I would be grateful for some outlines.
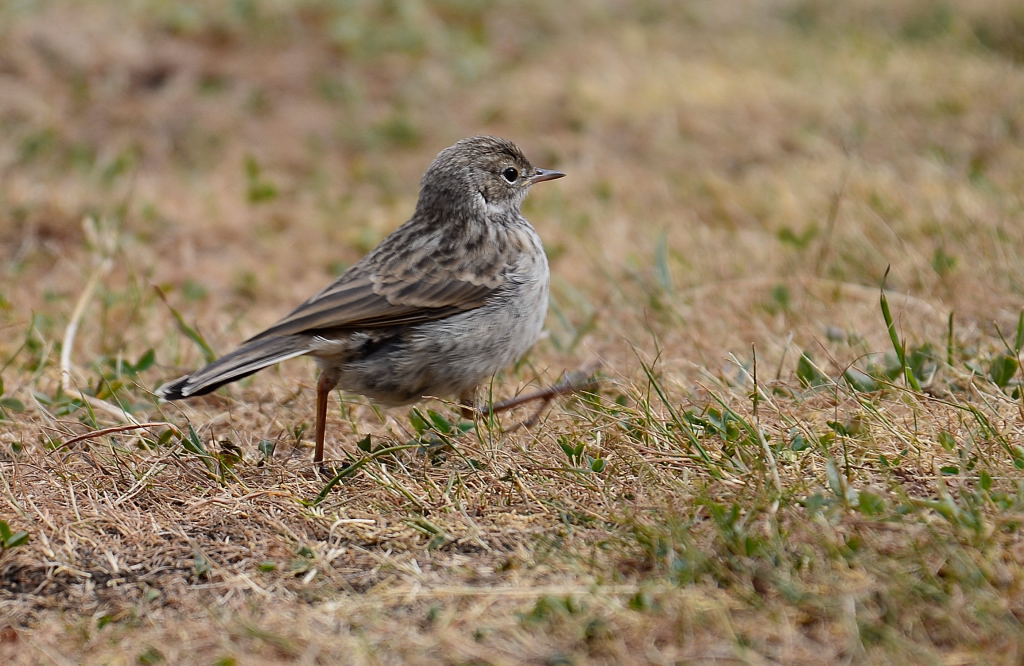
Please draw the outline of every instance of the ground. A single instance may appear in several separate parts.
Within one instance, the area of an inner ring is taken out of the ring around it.
[[[4,2],[0,16],[0,658],[5,663],[630,663],[1019,663],[1024,657],[1024,405],[1019,358],[1024,338],[1024,16],[1020,2],[762,0],[738,2],[361,2],[245,0],[231,2]],[[497,376],[488,391],[496,400],[552,383],[566,372],[600,361],[598,389],[555,400],[533,428],[506,431],[531,410],[469,421],[442,400],[384,412],[356,395],[332,395],[327,449],[338,478],[320,478],[310,467],[314,380],[312,364],[299,358],[191,402],[160,404],[152,389],[266,327],[357,259],[412,212],[420,175],[437,151],[464,136],[487,132],[514,139],[535,163],[569,175],[533,189],[524,210],[544,238],[554,277],[546,336],[519,365]]]

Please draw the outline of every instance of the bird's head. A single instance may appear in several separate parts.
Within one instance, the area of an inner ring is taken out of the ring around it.
[[[562,172],[534,167],[516,145],[505,139],[489,136],[478,136],[461,140],[440,152],[424,175],[418,207],[465,208],[479,211],[481,206],[488,216],[518,215],[519,208],[530,186],[536,183],[563,177]]]

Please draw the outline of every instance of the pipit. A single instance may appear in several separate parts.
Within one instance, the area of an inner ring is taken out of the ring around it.
[[[205,394],[281,361],[303,355],[313,356],[318,366],[314,463],[322,464],[328,396],[335,387],[363,395],[385,406],[407,405],[426,397],[456,397],[463,405],[471,405],[476,387],[523,355],[540,337],[548,305],[549,269],[540,237],[519,210],[531,185],[565,176],[561,172],[533,167],[517,146],[499,137],[482,136],[463,139],[439,153],[422,178],[418,201],[412,217],[345,273],[272,326],[241,344],[237,349],[194,372],[160,387],[156,394],[169,401]]]

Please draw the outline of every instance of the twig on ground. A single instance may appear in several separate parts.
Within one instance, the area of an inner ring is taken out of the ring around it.
[[[154,422],[140,423],[136,422],[128,425],[115,426],[88,432],[71,438],[62,443],[56,450],[62,449],[78,442],[120,432],[157,427],[166,427],[172,430],[177,434],[181,434],[179,428],[173,424],[168,422]]]

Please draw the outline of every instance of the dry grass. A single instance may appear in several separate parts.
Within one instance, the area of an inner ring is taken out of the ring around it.
[[[0,518],[14,533],[0,552],[0,659],[7,663],[747,662],[1018,663],[1024,658],[1024,445],[1020,363],[1024,278],[1024,12],[1010,0],[969,3],[780,1],[682,4],[673,2],[337,3],[322,0],[193,4],[136,2],[4,3],[0,10]],[[330,490],[308,470],[313,380],[307,363],[293,362],[186,404],[158,404],[148,390],[203,358],[172,313],[220,352],[266,325],[354,260],[410,213],[420,173],[436,151],[459,137],[485,131],[514,138],[538,162],[571,175],[532,194],[526,211],[546,240],[555,276],[549,334],[522,365],[495,379],[496,398],[554,381],[561,372],[600,358],[606,377],[599,394],[559,400],[535,429],[505,435],[485,422],[460,435],[447,404],[383,414],[358,397],[339,397],[331,408],[328,454],[358,464]],[[886,267],[895,344],[883,319],[878,288]],[[156,425],[67,441],[133,420]],[[430,457],[404,444],[449,442]],[[75,346],[61,347],[81,302]]]

